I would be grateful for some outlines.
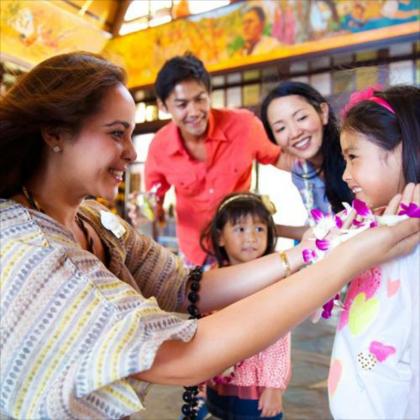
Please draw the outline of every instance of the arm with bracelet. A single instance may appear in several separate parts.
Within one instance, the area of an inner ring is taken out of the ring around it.
[[[302,255],[303,249],[314,246],[312,241],[303,241],[297,246],[280,253],[275,253],[261,257],[249,263],[245,263],[237,266],[232,266],[217,270],[211,270],[203,274],[203,279],[201,287],[200,306],[201,313],[205,313],[214,310],[220,309],[244,297],[256,292],[297,271],[306,265]],[[228,277],[229,281],[225,281]]]

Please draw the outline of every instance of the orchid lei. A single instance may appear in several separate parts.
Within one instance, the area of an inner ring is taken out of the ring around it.
[[[348,203],[343,203],[345,210],[338,215],[332,216],[326,216],[318,209],[311,210],[311,215],[316,224],[313,230],[315,238],[315,245],[316,249],[303,249],[302,254],[305,264],[312,264],[322,259],[328,251],[334,248],[339,244],[345,241],[367,229],[383,225],[391,226],[402,220],[409,218],[420,218],[420,207],[413,203],[407,205],[401,204],[401,209],[398,215],[390,215],[376,216],[367,205],[366,203],[358,199],[354,199],[351,207]],[[326,319],[331,317],[334,306],[341,306],[340,296],[338,293],[335,297],[324,304],[320,316]],[[353,209],[356,213],[356,217],[353,221],[350,229],[344,229],[343,226],[345,219]],[[339,228],[339,234],[331,240],[326,237],[333,227]]]

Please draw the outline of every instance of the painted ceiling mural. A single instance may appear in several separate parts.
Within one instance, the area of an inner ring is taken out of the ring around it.
[[[54,1],[0,0],[0,52],[11,57],[16,57],[30,65],[34,65],[50,56],[76,50],[85,50],[93,52],[101,52],[110,37],[108,33],[90,24],[78,16],[58,7]]]
[[[138,86],[153,83],[157,72],[167,58],[190,51],[200,57],[211,71],[215,71],[268,60],[273,60],[293,55],[350,45],[418,31],[420,0],[254,0],[235,4],[202,15],[177,20],[171,23],[111,40],[107,45],[104,52],[109,58],[127,67],[130,77],[129,82],[130,86]]]
[[[420,5],[420,0],[254,0],[235,3],[208,13],[177,20],[167,24],[112,39],[108,33],[58,6],[57,0],[0,0],[0,50],[2,54],[17,58],[31,65],[58,53],[81,49],[96,52],[101,52],[113,61],[122,65],[128,70],[130,86],[152,85],[159,69],[167,58],[190,51],[200,57],[212,72],[312,52],[317,52],[391,37],[418,33]]]

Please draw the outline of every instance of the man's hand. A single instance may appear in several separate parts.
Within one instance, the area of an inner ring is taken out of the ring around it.
[[[155,219],[159,224],[163,225],[165,222],[165,211],[163,207],[163,202],[158,201],[155,206],[154,210],[155,214]]]

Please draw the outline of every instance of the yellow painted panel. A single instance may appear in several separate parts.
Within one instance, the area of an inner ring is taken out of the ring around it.
[[[33,65],[53,55],[78,50],[84,50],[94,52],[100,52],[110,37],[107,33],[93,26],[81,18],[58,7],[52,2],[44,0],[34,0],[30,1],[20,0],[1,0],[0,5],[1,43],[1,53],[10,57],[14,57],[28,64]]]
[[[50,0],[51,3],[73,14],[81,17],[92,25],[104,30],[109,29],[105,22],[111,23],[114,21],[115,15],[119,4],[119,0],[71,0],[72,5],[62,0]]]
[[[104,54],[113,61],[122,65],[128,70],[130,87],[142,86],[153,84],[158,70],[167,59],[190,51],[202,59],[210,71],[218,71],[310,53],[317,53],[343,47],[394,38],[402,35],[417,34],[419,26],[419,3],[415,0],[408,0],[410,10],[406,10],[402,16],[400,10],[384,10],[388,3],[383,0],[373,0],[362,2],[351,0],[333,0],[329,2],[310,2],[306,0],[260,0],[256,2],[240,2],[209,13],[175,21],[171,23],[113,39],[106,46]],[[266,16],[265,25],[260,31],[261,40],[254,49],[246,49],[246,20],[249,6],[261,6]]]

